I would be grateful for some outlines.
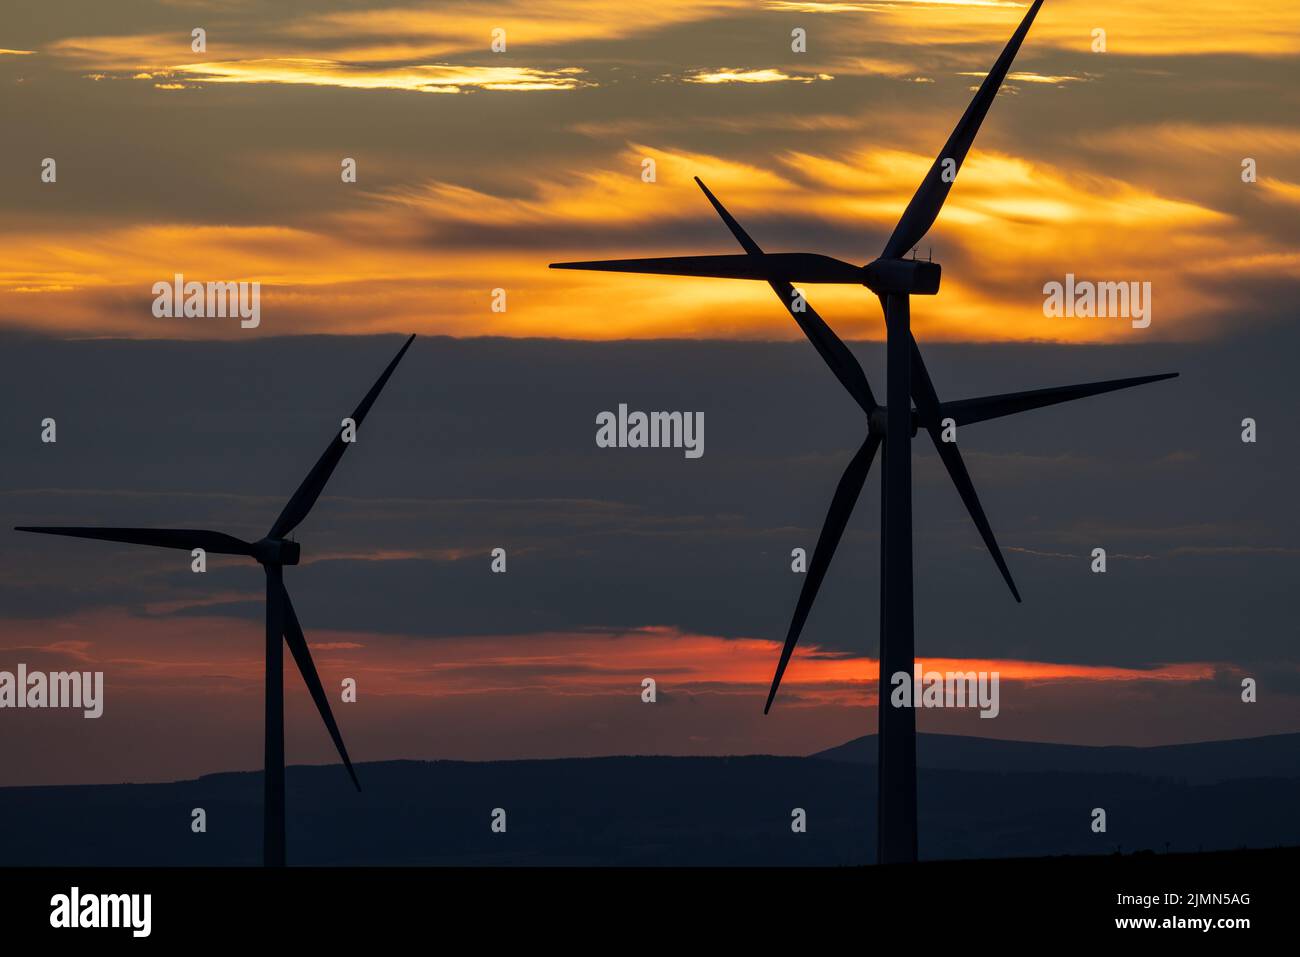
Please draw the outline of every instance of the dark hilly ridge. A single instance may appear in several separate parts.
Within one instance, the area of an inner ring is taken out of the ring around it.
[[[354,792],[341,766],[293,767],[288,770],[289,861],[301,865],[850,865],[874,861],[876,784],[874,765],[861,761],[808,757],[631,757],[487,762],[383,762],[357,766],[365,792]],[[1184,851],[1300,845],[1298,735],[1153,749],[1083,748],[922,735],[920,787],[921,856],[928,859],[1100,854],[1143,849]],[[170,784],[0,788],[0,865],[246,865],[260,862],[262,777],[257,773],[222,773]],[[828,753],[874,755],[874,739],[858,740]],[[1108,833],[1092,833],[1090,811],[1096,806],[1107,809]],[[191,809],[207,810],[208,833],[191,833]],[[491,832],[493,808],[506,809],[507,833]],[[807,811],[807,833],[791,832],[793,808]]]
[[[1300,734],[1282,734],[1253,738],[1150,747],[1064,745],[936,734],[922,734],[918,736],[918,765],[923,768],[949,770],[1093,773],[1119,773],[1179,779],[1196,785],[1249,777],[1300,777]],[[877,761],[877,736],[868,735],[813,755],[818,758],[875,765]]]

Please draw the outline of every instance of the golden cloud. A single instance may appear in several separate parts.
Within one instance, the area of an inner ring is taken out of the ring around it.
[[[710,71],[699,71],[684,77],[684,82],[703,84],[728,84],[732,83],[751,84],[782,82],[812,83],[820,80],[829,80],[834,78],[827,74],[803,75],[791,75],[777,69],[750,70],[724,68]]]
[[[522,67],[455,66],[440,64],[380,69],[363,69],[333,60],[298,58],[283,58],[201,63],[177,67],[175,73],[201,81],[219,83],[264,83],[333,86],[352,89],[379,89],[434,93],[458,93],[468,88],[502,91],[548,91],[571,90],[583,85],[583,70],[575,67],[549,71]]]
[[[526,175],[524,197],[509,197],[439,181],[369,194],[364,205],[301,228],[143,225],[73,237],[39,232],[10,236],[0,287],[25,292],[16,311],[32,325],[56,331],[187,337],[222,336],[235,331],[209,321],[155,320],[149,312],[151,283],[181,271],[187,278],[262,281],[267,332],[370,332],[407,330],[450,334],[541,335],[604,339],[653,336],[797,338],[799,332],[762,283],[549,271],[545,264],[566,259],[731,251],[731,241],[690,179],[699,174],[743,223],[755,212],[789,211],[866,234],[887,234],[932,159],[921,154],[870,147],[835,156],[790,151],[766,169],[710,155],[629,144],[612,165],[559,176]],[[939,259],[960,260],[965,268],[948,270],[939,298],[914,303],[914,323],[923,339],[1109,341],[1134,335],[1126,320],[1045,319],[1041,285],[1072,272],[1081,279],[1152,281],[1156,305],[1152,336],[1183,338],[1208,334],[1224,302],[1189,284],[1189,277],[1297,270],[1296,256],[1269,250],[1265,239],[1228,213],[1105,177],[1084,175],[986,151],[969,159],[930,237]],[[875,300],[857,286],[824,286],[811,289],[810,300],[843,336],[877,338],[884,332]],[[622,236],[675,223],[698,224],[699,242],[665,244],[624,240],[595,250],[588,239],[564,239],[617,228]],[[508,289],[509,309],[499,314],[487,308],[492,288]],[[656,161],[657,183],[644,183],[639,175],[643,158]],[[135,306],[103,314],[104,295]],[[771,251],[789,251],[788,244],[755,235]],[[853,261],[868,261],[876,252],[864,242]],[[475,245],[460,238],[468,229],[487,237]],[[1174,254],[1154,259],[1149,250],[1164,247]]]

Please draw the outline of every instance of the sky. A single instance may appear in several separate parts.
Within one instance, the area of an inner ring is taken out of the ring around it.
[[[635,12],[596,0],[445,4],[176,2],[19,3],[0,40],[6,143],[0,161],[0,511],[6,523],[200,526],[258,538],[407,332],[420,335],[301,534],[305,564],[285,574],[327,688],[356,677],[358,702],[334,705],[354,759],[535,757],[626,753],[810,753],[875,729],[879,484],[871,478],[771,716],[760,710],[801,580],[789,570],[791,548],[811,548],[838,475],[861,439],[862,421],[785,312],[761,284],[547,270],[551,261],[737,251],[691,177],[700,176],[764,247],[870,262],[1025,7],[1014,2],[662,2]],[[941,294],[913,301],[913,326],[943,399],[1174,370],[1180,379],[962,431],[962,450],[1026,603],[1012,602],[930,449],[916,445],[917,653],[923,660],[1003,673],[1002,715],[923,711],[920,730],[1091,744],[1158,744],[1300,730],[1300,693],[1291,598],[1300,554],[1293,476],[1295,313],[1300,274],[1300,10],[1293,4],[1047,2],[921,250],[944,266]],[[18,784],[161,780],[261,765],[261,577],[252,565],[216,558],[200,577],[182,552],[0,535],[0,667],[105,670],[105,717],[0,710],[0,782]],[[706,453],[597,449],[594,416],[618,406],[704,411]],[[1152,322],[1045,316],[1043,284],[1078,278],[1152,283]],[[154,282],[259,281],[262,322],[153,316]],[[809,300],[857,352],[880,395],[883,325],[876,300],[857,286],[808,286]],[[295,675],[287,675],[290,762],[334,761],[330,743]],[[1244,676],[1261,680],[1259,702],[1239,701]],[[1259,421],[1258,443],[1239,441],[1244,416]],[[1096,546],[1110,554],[1106,576],[1088,570]],[[508,573],[490,573],[493,547],[507,548]],[[660,682],[655,705],[639,700],[645,676]],[[57,419],[58,443],[40,442],[40,421]]]

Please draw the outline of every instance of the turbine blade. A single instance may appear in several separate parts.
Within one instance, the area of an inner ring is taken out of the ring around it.
[[[306,685],[341,758],[357,790],[362,790],[348,755],[315,666],[303,632],[286,589],[281,586],[281,605],[283,612],[283,624],[284,636]]]
[[[252,544],[232,536],[211,530],[100,527],[49,526],[17,526],[16,531],[66,536],[88,539],[188,550],[201,548],[208,552],[221,554],[252,555]]]
[[[1176,377],[1179,373],[1168,373],[1012,393],[961,400],[940,404],[940,418],[952,418],[957,425],[965,425],[1010,415],[1042,407]]]
[[[704,193],[706,197],[745,251],[752,256],[760,256],[765,255],[761,249],[732,215],[714,195],[697,175],[694,180]]]
[[[878,407],[867,378],[860,364],[843,342],[805,300],[796,303],[794,288],[788,280],[768,275],[768,282],[811,343],[841,383],[868,415]],[[752,261],[759,263],[769,258],[699,178],[695,177],[696,182]]]
[[[283,538],[305,518],[314,505],[350,443],[344,442],[341,434],[336,434],[331,443],[287,503],[268,534],[268,538]],[[376,399],[414,339],[413,334],[407,340],[351,415],[358,430]]]
[[[911,392],[917,408],[919,421],[925,426],[938,453],[968,512],[1017,603],[1022,600],[978,497],[957,445],[942,440],[941,407],[914,337],[911,340]]]
[[[864,485],[880,442],[879,436],[873,433],[867,439],[849,463],[838,484],[816,545],[765,705],[764,715],[770,710],[783,675],[831,560],[849,520],[858,497]]]
[[[1043,1],[1035,0],[985,79],[909,203],[881,254],[881,258],[900,258],[920,241],[936,219],[969,149]],[[953,165],[945,176],[945,160],[953,160]]]
[[[743,254],[665,257],[560,263],[551,263],[549,268],[753,280],[763,281],[778,278],[793,282],[853,284],[863,284],[862,268],[831,257],[807,253],[776,253],[759,259]]]
[[[987,519],[961,455],[955,443],[944,442],[941,437],[941,430],[936,427],[929,430],[933,442],[969,514],[1016,601],[1021,602],[1021,597]]]

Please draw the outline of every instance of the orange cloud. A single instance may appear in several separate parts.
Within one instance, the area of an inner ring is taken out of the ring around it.
[[[334,707],[354,761],[433,758],[483,759],[628,754],[812,753],[874,730],[878,663],[871,658],[807,646],[796,653],[773,714],[763,716],[762,705],[779,650],[777,642],[688,634],[665,628],[578,634],[562,633],[434,639],[317,628],[309,605],[298,608],[325,688],[338,688],[343,677],[357,680],[358,703]],[[6,758],[7,784],[166,780],[221,770],[261,767],[263,638],[261,621],[198,616],[153,617],[112,610],[79,613],[50,621],[0,620],[0,668],[104,670],[106,709],[90,735],[79,715],[10,713],[27,748]],[[921,730],[1079,743],[1153,743],[1295,730],[1295,701],[1283,694],[1202,727],[1188,727],[1188,713],[1222,695],[1210,663],[1171,664],[1148,669],[1038,662],[922,658],[926,669],[1000,671],[1002,709],[997,721],[982,720],[971,708],[921,712]],[[336,763],[338,759],[290,660],[286,670],[287,752],[292,763]],[[644,677],[656,678],[659,698],[653,708],[640,701]]]
[[[1267,193],[1271,199],[1284,204],[1295,206],[1300,206],[1300,183],[1289,182],[1271,177],[1264,177],[1259,180],[1260,185]]]
[[[791,210],[851,229],[888,231],[932,160],[927,155],[870,147],[836,157],[790,151],[766,169],[720,157],[630,144],[614,166],[577,171],[568,178],[534,175],[527,195],[509,198],[445,182],[381,191],[360,207],[303,227],[137,226],[73,237],[29,232],[10,238],[0,286],[21,294],[16,309],[39,328],[169,337],[218,337],[239,331],[211,321],[155,320],[149,312],[152,282],[174,275],[262,282],[266,328],[276,333],[313,331],[541,335],[599,339],[654,336],[795,338],[798,332],[762,283],[547,271],[547,260],[728,251],[730,242],[691,180],[699,174],[743,222],[756,210]],[[1133,335],[1126,320],[1049,320],[1042,315],[1042,284],[1073,271],[1078,277],[1152,282],[1157,309],[1152,334],[1167,338],[1203,336],[1225,302],[1186,282],[1189,276],[1221,274],[1229,263],[1237,273],[1300,273],[1297,255],[1268,250],[1266,240],[1225,212],[1096,175],[1084,177],[987,150],[969,159],[926,245],[968,256],[975,268],[947,271],[939,298],[914,303],[915,326],[926,339],[1108,341]],[[577,227],[633,229],[676,222],[698,223],[700,241],[659,248],[626,241],[600,249],[520,241],[521,228],[560,234]],[[859,286],[814,287],[809,299],[845,337],[878,338],[884,329],[873,299]],[[458,243],[461,228],[514,236],[479,249]],[[491,288],[507,288],[511,301],[505,314],[486,309]],[[97,290],[136,305],[104,316]],[[639,176],[645,157],[656,162],[657,182],[648,185]],[[1149,258],[1149,249],[1173,245],[1180,257]],[[790,247],[756,234],[772,252]],[[620,297],[617,316],[605,308],[609,295]],[[434,257],[427,250],[430,235],[442,249]],[[855,256],[864,263],[873,253],[864,247]]]
[[[950,120],[918,133],[915,113],[882,108],[870,118],[824,112],[729,113],[716,98],[749,97],[826,74],[791,69],[776,63],[682,73],[712,112],[673,120],[597,115],[565,129],[599,141],[578,165],[567,149],[488,161],[422,181],[390,156],[370,157],[346,204],[329,197],[280,225],[226,225],[130,216],[90,223],[73,214],[10,217],[0,233],[0,282],[7,325],[66,335],[207,338],[240,335],[231,324],[153,319],[148,310],[152,283],[172,276],[262,283],[264,334],[404,332],[606,339],[664,337],[797,339],[800,333],[762,283],[547,271],[550,260],[735,251],[735,246],[691,181],[699,174],[743,221],[773,251],[792,249],[788,228],[765,235],[773,219],[824,224],[864,239],[845,248],[814,250],[865,263],[877,252],[864,237],[888,232],[911,196]],[[1294,208],[1300,195],[1289,161],[1300,133],[1282,124],[1205,122],[1118,127],[1099,145],[1088,131],[1054,163],[1024,159],[978,142],[925,245],[946,267],[941,295],[913,303],[914,323],[923,340],[1122,341],[1137,335],[1124,320],[1046,319],[1042,286],[1071,272],[1081,279],[1152,282],[1155,318],[1142,337],[1204,339],[1239,321],[1241,304],[1226,281],[1300,279],[1300,253],[1281,247],[1252,213]],[[745,14],[787,21],[791,11],[827,13],[847,70],[918,80],[907,53],[942,41],[945,61],[971,56],[970,76],[979,76],[1025,5],[1001,0],[770,4],[668,2],[635,18],[579,0],[520,1],[488,12],[469,2],[434,11],[399,8],[284,19],[241,39],[237,59],[214,28],[205,54],[191,54],[186,35],[70,37],[53,42],[42,59],[139,78],[161,90],[244,83],[449,93],[470,90],[571,90],[594,81],[584,67],[450,65],[433,61],[451,52],[486,51],[493,26],[505,25],[515,53],[598,39],[620,39],[675,23]],[[1091,22],[1108,29],[1113,49],[1133,51],[1162,29],[1172,36],[1167,53],[1214,17],[1229,21],[1206,33],[1215,47],[1268,55],[1300,14],[1272,3],[1226,18],[1210,3],[1173,4],[1087,6],[1064,0],[1043,7],[1034,44],[1086,45]],[[874,298],[856,286],[811,288],[810,301],[845,338],[880,338],[884,325]],[[249,161],[257,170],[337,170],[338,157],[295,147]],[[731,155],[678,145],[687,126],[739,133],[761,149]],[[1263,157],[1253,195],[1241,193],[1231,152],[1244,142]],[[1012,81],[1075,86],[1076,76],[1025,68]],[[1086,155],[1096,149],[1124,164],[1116,174],[1098,176]],[[488,309],[496,287],[510,295],[507,312]],[[642,160],[657,162],[657,182],[641,182]],[[257,175],[240,181],[256,202]],[[1107,81],[1105,55],[1098,53],[1098,82]],[[410,183],[365,191],[373,181]]]
[[[1044,5],[1033,26],[1033,44],[1091,52],[1094,30],[1106,31],[1106,52],[1096,56],[1232,53],[1279,56],[1300,51],[1300,9],[1285,0],[1276,0],[1226,10],[1221,4],[1203,0],[1155,0],[1137,5],[1123,0],[1054,0]],[[836,29],[855,39],[922,45],[985,43],[1003,44],[1030,4],[1005,0],[863,0],[854,3],[837,0],[769,0],[766,6],[777,11],[831,15]]]
[[[741,0],[665,0],[638,10],[636,17],[626,16],[623,6],[578,0],[507,0],[487,10],[471,0],[452,1],[434,9],[388,8],[316,13],[309,17],[290,16],[259,23],[256,30],[231,26],[238,36],[239,63],[287,61],[326,54],[336,70],[361,78],[395,72],[387,64],[409,64],[456,55],[480,53],[489,58],[494,30],[505,29],[506,51],[541,51],[547,47],[621,38],[678,23],[698,20],[747,7]],[[188,35],[172,33],[65,37],[50,44],[47,51],[87,68],[103,71],[181,71],[194,69],[196,58],[230,48],[219,24],[209,29],[208,54],[192,54]],[[261,78],[252,70],[231,79],[237,82],[285,82]],[[230,20],[238,20],[239,10],[231,11]],[[392,88],[374,83],[369,88]]]
[[[509,66],[455,66],[443,64],[419,65],[399,68],[365,69],[333,60],[302,58],[265,59],[199,63],[175,67],[173,73],[196,81],[218,83],[264,83],[332,86],[354,89],[383,89],[430,93],[458,93],[468,88],[498,91],[559,91],[576,89],[582,84],[582,69],[574,67],[551,71]]]
[[[322,674],[361,676],[368,694],[434,696],[475,695],[543,688],[550,694],[587,696],[626,695],[650,675],[666,694],[701,691],[751,696],[766,694],[781,647],[776,641],[684,633],[673,628],[650,627],[625,631],[424,639],[312,627],[310,609],[298,609]],[[47,622],[0,621],[0,661],[20,659],[25,652],[73,655],[87,668],[125,669],[114,678],[134,685],[155,681],[195,680],[214,673],[256,686],[262,673],[261,624],[256,621],[172,614],[222,602],[258,600],[260,593],[230,593],[203,602],[159,603],[150,610],[156,617],[140,618],[116,611],[85,612],[60,620],[58,641],[51,641]],[[1208,681],[1214,677],[1217,665],[1203,662],[1140,668],[1015,660],[922,658],[916,663],[926,671],[998,672],[1002,682]],[[808,644],[797,649],[782,684],[792,706],[832,702],[856,708],[874,702],[879,660]]]

